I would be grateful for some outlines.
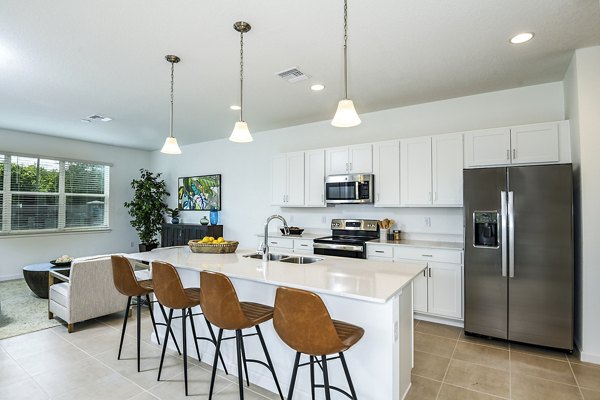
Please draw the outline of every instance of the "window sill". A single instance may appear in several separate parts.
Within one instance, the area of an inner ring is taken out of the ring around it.
[[[87,234],[108,233],[113,230],[109,228],[98,228],[96,229],[72,229],[61,231],[50,231],[46,232],[42,231],[35,231],[31,232],[23,231],[19,232],[3,233],[5,232],[0,233],[0,239],[17,238],[38,237],[51,236],[55,236],[74,235]]]

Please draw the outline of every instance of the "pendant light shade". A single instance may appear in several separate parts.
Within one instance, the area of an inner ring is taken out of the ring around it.
[[[173,135],[173,102],[174,96],[173,92],[174,80],[174,64],[179,62],[180,58],[174,55],[168,55],[164,57],[171,65],[171,72],[170,109],[170,128],[169,135],[166,139],[164,144],[161,150],[161,153],[168,154],[181,154],[181,151],[179,147],[176,139]]]
[[[228,140],[235,142],[240,143],[245,143],[252,142],[253,138],[249,131],[247,123],[243,121],[236,122],[233,130]]]
[[[356,111],[352,100],[346,99],[342,99],[338,104],[337,110],[331,124],[336,127],[351,127],[359,125],[361,121]]]
[[[234,24],[234,30],[240,33],[240,116],[239,121],[236,122],[233,130],[229,138],[230,141],[240,143],[245,143],[252,142],[253,138],[243,117],[243,64],[243,50],[244,48],[243,35],[251,30],[251,25],[243,21],[239,21]]]
[[[182,153],[178,145],[176,138],[174,137],[168,136],[170,137],[167,137],[163,146],[161,150],[161,153],[170,154],[180,154]]]
[[[351,127],[359,125],[361,121],[356,111],[352,100],[348,99],[348,93],[347,48],[348,34],[347,36],[348,24],[347,0],[344,0],[344,79],[345,97],[338,104],[337,110],[331,124],[336,127]]]

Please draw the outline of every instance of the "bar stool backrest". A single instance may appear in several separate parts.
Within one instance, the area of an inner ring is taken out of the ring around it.
[[[144,295],[149,291],[141,287],[138,283],[132,267],[128,259],[121,255],[112,255],[111,258],[114,284],[117,290],[122,294],[126,296],[137,296]]]
[[[201,293],[200,298],[201,307],[207,320],[221,329],[234,330],[241,329],[248,326],[248,320],[243,312],[235,289],[229,278],[221,273],[209,271],[201,271],[200,278]]]
[[[177,271],[174,266],[169,263],[160,261],[152,261],[152,273],[154,289],[154,292],[160,304],[172,309],[182,309],[190,307],[189,302],[190,304],[189,298],[186,294]]]
[[[302,353],[315,356],[321,356],[335,353],[343,346],[329,313],[321,298],[314,293],[298,289],[283,287],[278,287],[276,294],[273,321],[274,327],[280,338],[291,348]]]

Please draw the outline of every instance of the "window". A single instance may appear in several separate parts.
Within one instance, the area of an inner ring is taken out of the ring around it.
[[[108,228],[108,204],[109,166],[90,162],[60,160],[40,157],[5,154],[0,154],[0,207],[2,211],[0,222],[2,234],[42,232],[57,232],[73,230]]]

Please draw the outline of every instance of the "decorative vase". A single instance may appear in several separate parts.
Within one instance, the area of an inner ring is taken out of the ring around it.
[[[210,212],[210,221],[211,225],[217,225],[218,223],[219,217],[219,213],[217,210],[213,209],[211,209]]]
[[[180,221],[178,217],[172,217],[171,219],[171,223],[174,224],[179,224]]]
[[[209,222],[207,218],[205,217],[207,216],[203,216],[200,221],[201,224],[204,225],[208,225]]]

